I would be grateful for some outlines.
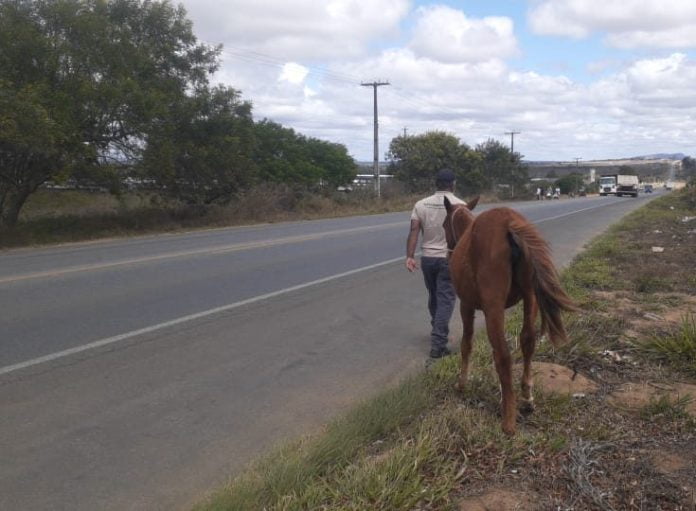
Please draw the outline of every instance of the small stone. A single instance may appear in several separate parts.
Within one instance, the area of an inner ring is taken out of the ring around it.
[[[644,316],[645,318],[657,321],[663,321],[664,319],[663,317],[653,313],[648,312],[644,314]]]
[[[660,253],[664,252],[664,247],[654,246],[651,249],[653,253]]]

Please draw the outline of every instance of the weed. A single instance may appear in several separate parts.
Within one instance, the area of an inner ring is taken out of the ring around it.
[[[641,273],[634,280],[635,290],[640,293],[651,293],[669,291],[672,289],[671,284],[668,279],[664,278],[648,273]]]
[[[665,361],[683,369],[692,374],[696,375],[696,317],[693,313],[683,317],[680,325],[678,329],[672,333],[662,335],[656,334],[645,340],[642,340],[632,343],[638,350],[657,360]]]
[[[681,419],[689,419],[689,415],[686,408],[692,399],[688,396],[684,396],[676,398],[671,398],[667,394],[660,397],[652,399],[644,406],[640,410],[640,417],[646,420],[653,420],[659,418],[668,421],[673,421]]]

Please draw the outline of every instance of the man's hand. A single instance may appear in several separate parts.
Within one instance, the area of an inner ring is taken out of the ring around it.
[[[414,257],[416,250],[417,242],[420,230],[420,221],[417,219],[411,219],[409,232],[406,249],[406,260],[405,264],[408,271],[413,272],[418,269],[418,265]]]

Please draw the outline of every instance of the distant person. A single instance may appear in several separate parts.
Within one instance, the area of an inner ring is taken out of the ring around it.
[[[446,215],[444,201],[445,195],[452,204],[466,204],[454,195],[455,175],[450,169],[441,169],[436,176],[436,193],[421,200],[416,203],[411,215],[410,230],[407,241],[405,266],[411,273],[419,268],[414,258],[419,236],[422,232],[421,251],[421,267],[428,295],[428,308],[431,319],[431,346],[430,355],[431,359],[436,359],[452,354],[448,346],[449,322],[452,315],[456,297],[450,276],[448,262],[448,249],[443,225]]]
[[[542,200],[542,189],[541,187],[537,187],[536,192],[536,200]]]

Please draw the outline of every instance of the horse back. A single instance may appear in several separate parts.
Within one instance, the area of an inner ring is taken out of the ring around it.
[[[505,308],[512,306],[521,299],[518,262],[520,255],[519,250],[510,234],[510,226],[512,222],[526,221],[520,214],[509,208],[494,208],[478,215],[471,226],[463,236],[453,256],[452,274],[460,298],[463,292],[472,297],[476,307],[481,308],[482,303],[493,301],[503,304]]]

